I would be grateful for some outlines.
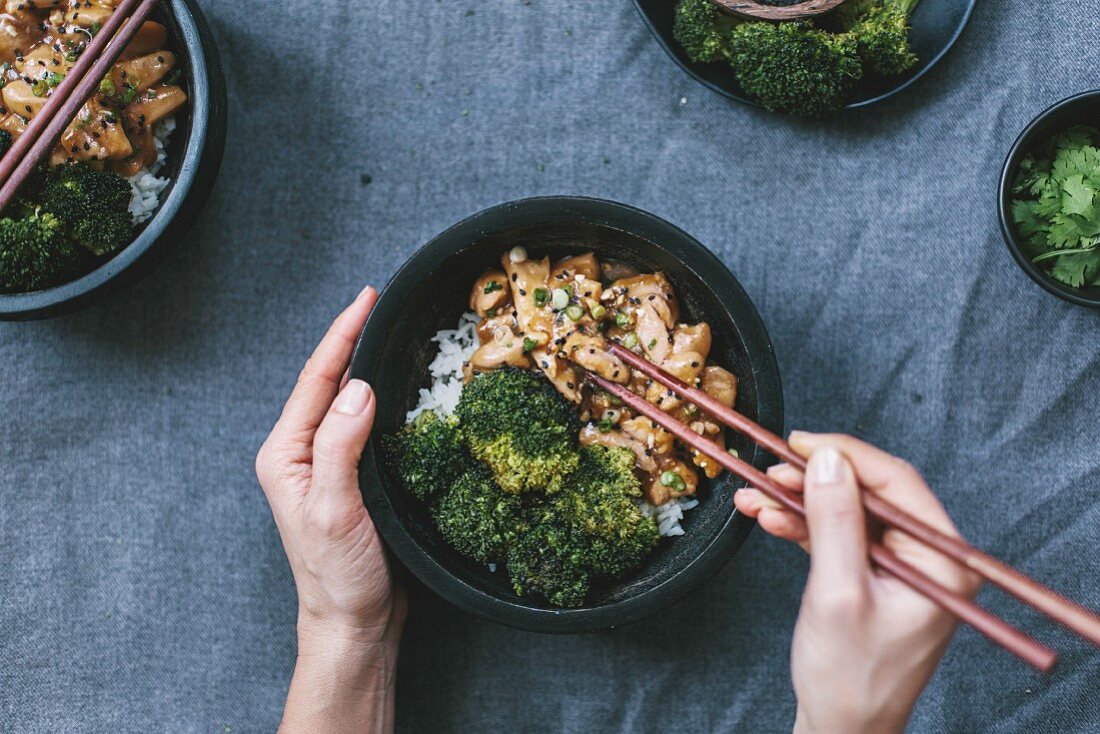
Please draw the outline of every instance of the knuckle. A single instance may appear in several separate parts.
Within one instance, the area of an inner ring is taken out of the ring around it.
[[[856,619],[862,617],[867,607],[867,597],[862,588],[855,584],[833,584],[826,586],[811,586],[808,596],[810,604],[814,613],[824,618],[833,619]]]

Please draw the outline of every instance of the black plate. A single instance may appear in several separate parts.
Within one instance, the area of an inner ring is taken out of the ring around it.
[[[169,11],[163,6],[157,8],[152,18],[168,27],[169,46],[177,57],[182,71],[181,82],[190,96],[186,114],[177,115],[177,127],[169,140],[165,165],[158,176],[171,178],[171,183],[161,194],[159,207],[154,216],[142,226],[133,242],[113,258],[80,279],[50,289],[23,294],[0,295],[0,320],[21,320],[52,317],[87,305],[119,287],[133,283],[164,257],[169,247],[181,239],[201,212],[217,175],[223,153],[226,130],[226,89],[218,53],[208,26],[194,0],[168,0]]]
[[[733,510],[732,495],[741,484],[728,475],[702,485],[700,506],[686,514],[684,537],[664,539],[640,571],[621,582],[595,587],[585,608],[562,610],[513,593],[503,567],[494,572],[459,555],[438,535],[423,503],[404,491],[388,469],[379,463],[378,439],[399,429],[427,381],[427,367],[437,351],[429,339],[440,329],[453,328],[464,311],[470,285],[483,270],[498,263],[501,253],[522,243],[534,257],[594,250],[599,257],[632,263],[644,270],[664,270],[679,294],[685,320],[708,320],[714,332],[713,357],[739,377],[737,410],[780,433],[783,413],[779,372],[769,337],[750,299],[726,267],[695,239],[655,216],[621,204],[581,197],[544,197],[499,205],[468,218],[439,235],[413,256],[388,284],[366,325],[354,358],[351,374],[372,384],[379,399],[375,430],[359,468],[364,499],[380,533],[397,557],[426,585],[457,606],[511,626],[543,632],[579,632],[615,626],[653,614],[707,581],[736,551],[755,523]],[[761,469],[771,463],[768,455],[737,436],[730,444]]]
[[[955,43],[968,23],[977,0],[922,0],[913,13],[911,43],[920,60],[916,66],[905,74],[887,79],[869,78],[860,81],[848,109],[864,107],[886,99],[904,90],[935,66]],[[672,34],[675,0],[634,0],[637,9],[664,50],[694,79],[710,89],[731,99],[754,106],[759,106],[741,88],[734,77],[733,69],[725,62],[705,64],[690,61]]]
[[[1100,287],[1073,288],[1055,279],[1024,252],[1017,237],[1016,228],[1011,217],[1011,190],[1021,159],[1047,143],[1055,135],[1077,125],[1097,126],[1100,115],[1100,89],[1079,94],[1060,101],[1042,112],[1021,132],[1007,155],[999,181],[998,206],[1001,229],[1007,248],[1020,268],[1035,282],[1049,292],[1069,302],[1092,308],[1100,308]]]

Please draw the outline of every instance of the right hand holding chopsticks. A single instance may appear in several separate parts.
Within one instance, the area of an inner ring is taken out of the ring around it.
[[[948,535],[959,536],[949,516],[916,470],[896,457],[851,437],[793,432],[788,440],[794,450],[810,459],[806,475],[786,463],[771,468],[768,476],[788,489],[805,493],[806,520],[784,508],[753,488],[740,489],[735,498],[738,510],[757,518],[764,531],[799,544],[811,554],[811,565],[792,645],[792,676],[798,702],[796,732],[901,732],[915,703],[946,649],[958,622],[950,613],[897,579],[873,568],[868,558],[869,532],[857,482],[905,511]],[[898,530],[881,531],[881,543],[903,560],[952,591],[973,599],[981,578]]]

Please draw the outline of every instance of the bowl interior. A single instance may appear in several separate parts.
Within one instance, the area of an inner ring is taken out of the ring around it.
[[[904,89],[931,69],[954,44],[969,20],[976,0],[921,0],[912,16],[911,45],[921,61],[905,74],[889,78],[868,77],[861,81],[857,87],[849,108],[865,106],[882,100]],[[698,63],[690,61],[673,35],[675,0],[635,0],[638,9],[667,53],[692,76],[714,91],[741,102],[756,105],[739,85],[729,63]],[[776,6],[790,3],[776,2]]]
[[[1022,132],[1007,157],[1000,184],[1000,210],[1005,239],[1014,258],[1023,270],[1034,280],[1051,293],[1081,305],[1100,307],[1100,286],[1073,288],[1053,278],[1039,265],[1035,264],[1024,250],[1011,217],[1012,187],[1016,177],[1020,161],[1025,157],[1036,153],[1057,134],[1077,125],[1086,125],[1100,129],[1100,90],[1081,94],[1061,101],[1042,113]]]
[[[732,495],[739,483],[727,475],[701,484],[700,506],[686,514],[683,537],[662,540],[640,571],[614,583],[596,583],[585,608],[563,612],[533,598],[521,598],[513,592],[503,567],[495,572],[458,554],[438,535],[424,505],[404,491],[386,465],[378,466],[378,437],[397,431],[405,422],[405,413],[417,404],[418,389],[426,386],[428,365],[437,352],[430,338],[440,329],[453,328],[464,311],[471,283],[487,268],[499,265],[500,255],[515,245],[524,245],[532,257],[557,257],[592,250],[603,260],[618,260],[648,271],[664,271],[681,299],[682,321],[708,321],[715,336],[711,359],[733,371],[739,379],[737,410],[778,430],[780,418],[777,371],[769,344],[754,309],[731,310],[722,300],[736,283],[722,265],[678,229],[681,241],[654,241],[643,231],[574,213],[537,205],[516,210],[491,210],[444,233],[413,258],[388,286],[367,326],[352,371],[372,383],[378,396],[377,426],[363,463],[367,504],[387,517],[378,526],[399,557],[418,573],[430,565],[441,579],[454,578],[476,597],[496,599],[516,608],[567,615],[631,601],[669,582],[704,556],[723,535],[735,534]],[[730,443],[744,456],[764,467],[768,458],[738,435]],[[522,617],[497,617],[501,621],[527,626]],[[436,590],[448,596],[449,583]]]

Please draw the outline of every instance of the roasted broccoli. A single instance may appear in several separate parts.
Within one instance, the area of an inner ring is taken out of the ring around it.
[[[696,62],[714,62],[726,58],[729,32],[740,20],[723,12],[710,0],[679,0],[675,9],[673,32],[675,38],[681,45],[690,59]]]
[[[51,214],[32,210],[17,216],[0,219],[0,293],[18,293],[39,290],[59,285],[75,278],[87,267],[88,255],[66,239],[61,222]]]
[[[659,537],[655,521],[642,515],[636,502],[642,495],[640,482],[634,472],[635,456],[629,448],[582,447],[580,466],[570,477],[562,491],[551,498],[555,511],[571,529],[575,548],[574,556],[593,576],[618,576],[637,566],[653,548]]]
[[[384,450],[407,490],[422,500],[445,493],[462,475],[468,462],[461,444],[456,420],[452,418],[441,418],[435,412],[428,411],[419,415],[415,421],[407,425],[399,433],[383,438]]]
[[[911,30],[910,15],[920,0],[884,0],[871,7],[851,30],[857,38],[858,51],[867,69],[884,76],[898,75],[912,68],[919,59],[911,48],[909,39]]]
[[[857,50],[856,37],[851,34],[833,34],[820,30],[805,22],[780,23],[751,22],[738,25],[730,34],[730,59],[740,85],[768,110],[785,112],[804,117],[821,117],[844,106],[854,86],[862,76],[862,65]]]
[[[504,561],[507,545],[521,532],[520,515],[520,502],[517,496],[502,492],[486,468],[478,466],[465,473],[433,502],[431,513],[441,534],[455,549],[481,563]]]
[[[42,177],[40,193],[43,210],[60,219],[70,239],[100,256],[115,252],[129,243],[133,236],[133,219],[128,209],[132,191],[129,182],[119,174],[107,171],[99,171],[81,163],[61,165],[51,168]]]
[[[3,156],[11,148],[13,141],[11,134],[6,130],[0,130],[0,156]]]
[[[466,444],[473,455],[491,468],[500,487],[507,492],[516,493],[533,489],[555,491],[565,476],[575,469],[579,461],[576,445],[579,423],[573,409],[548,381],[532,372],[511,367],[477,375],[463,390],[456,412]]]
[[[574,531],[549,504],[541,503],[529,508],[527,525],[508,547],[507,569],[515,591],[518,595],[539,594],[556,606],[575,607],[582,604],[590,586],[590,575],[583,562],[580,549],[576,544]]]

